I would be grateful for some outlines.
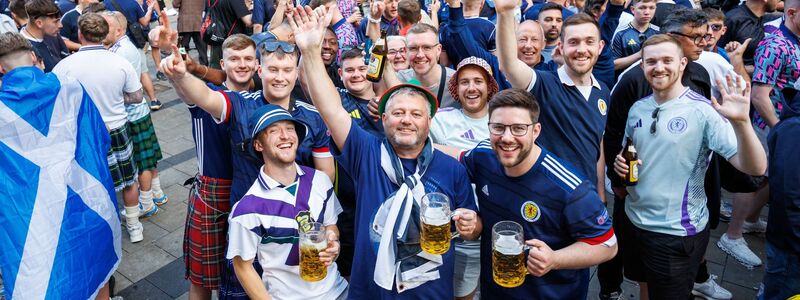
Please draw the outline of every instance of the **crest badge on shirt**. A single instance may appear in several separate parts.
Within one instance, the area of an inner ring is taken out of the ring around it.
[[[683,133],[686,129],[688,125],[688,124],[685,118],[681,117],[675,117],[671,119],[670,119],[667,125],[669,131],[674,134],[679,134]]]
[[[311,223],[315,222],[311,214],[308,210],[304,210],[299,212],[298,213],[295,217],[295,221],[296,221],[298,225],[298,229],[304,232],[306,232],[312,229]]]
[[[541,214],[539,206],[535,202],[531,201],[525,201],[521,207],[521,214],[524,219],[529,222],[534,222],[538,220]]]
[[[607,113],[607,104],[603,99],[599,99],[597,103],[598,109],[601,114],[605,116]]]

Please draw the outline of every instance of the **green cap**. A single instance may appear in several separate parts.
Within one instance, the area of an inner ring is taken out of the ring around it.
[[[391,96],[395,92],[400,89],[405,88],[412,88],[417,90],[421,92],[425,95],[426,99],[429,103],[431,112],[431,117],[433,117],[436,112],[438,108],[438,102],[435,96],[427,89],[421,86],[421,83],[415,79],[413,79],[405,84],[397,85],[391,88],[384,92],[380,99],[378,110],[380,116],[385,112],[386,103]]]

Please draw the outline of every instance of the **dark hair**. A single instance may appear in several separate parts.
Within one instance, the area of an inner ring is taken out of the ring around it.
[[[551,2],[547,2],[541,7],[539,11],[539,15],[541,15],[542,12],[550,10],[556,10],[562,13],[562,18],[563,16],[563,12],[562,8],[564,8],[559,4]]]
[[[404,21],[410,23],[414,24],[419,22],[421,18],[421,9],[418,1],[414,0],[401,0],[398,2],[397,9],[398,17]]]
[[[340,62],[344,62],[346,60],[356,58],[363,59],[364,55],[363,50],[359,48],[351,48],[353,49],[349,49],[342,52],[340,58]]]
[[[83,13],[78,19],[78,23],[79,31],[85,40],[92,43],[100,43],[105,39],[109,32],[109,26],[106,20],[99,13]]]
[[[650,2],[656,2],[656,0],[632,0],[631,2],[631,6],[632,6],[639,3]]]
[[[413,25],[408,31],[406,36],[408,36],[408,34],[419,34],[427,32],[431,32],[438,37],[438,30],[434,27],[431,25],[424,23],[419,22]]]
[[[98,3],[91,3],[85,7],[82,13],[88,13],[93,12],[95,13],[107,11],[105,4],[101,2],[96,2]],[[127,26],[127,23],[123,24],[123,25]],[[120,14],[124,16],[124,14],[120,13]]]
[[[715,8],[710,7],[702,8],[702,12],[706,14],[708,20],[710,21],[714,20],[715,21],[721,21],[725,22],[726,18],[725,14],[720,10]]]
[[[27,11],[25,9],[25,5],[26,1],[24,0],[11,0],[8,5],[8,7],[9,11],[19,18],[27,19],[28,17]]]
[[[641,46],[642,52],[642,56],[646,47],[666,43],[670,43],[675,45],[678,49],[679,57],[684,57],[683,49],[679,41],[675,38],[670,35],[666,34],[656,34],[647,39]]]
[[[224,39],[222,46],[223,51],[225,49],[242,50],[251,47],[255,50],[256,46],[255,42],[249,37],[243,34],[234,34]]]
[[[689,9],[677,6],[679,7],[669,15],[667,17],[660,28],[661,33],[681,32],[684,26],[695,28],[707,25],[708,19],[706,14],[702,10]]]
[[[598,15],[602,13],[603,6],[606,4],[606,0],[586,0],[585,7],[584,5],[583,13],[587,14],[593,18],[598,16]]]
[[[561,40],[564,41],[566,29],[571,26],[575,26],[585,24],[592,24],[599,32],[600,28],[596,20],[591,16],[585,13],[578,13],[567,18],[564,22],[562,26],[561,33]]]
[[[24,8],[31,22],[37,18],[43,17],[60,18],[61,14],[59,9],[57,5],[51,0],[30,0],[25,2]]]
[[[517,88],[512,88],[503,90],[495,94],[490,100],[488,104],[489,115],[491,116],[494,110],[499,109],[497,108],[511,107],[521,108],[529,111],[531,119],[534,124],[539,122],[538,121],[540,110],[536,97],[526,90]]]
[[[21,34],[9,32],[0,34],[0,59],[2,59],[8,55],[13,54],[24,51],[28,52],[33,50],[31,43],[24,37]]]
[[[325,5],[331,2],[333,2],[336,0],[312,0],[309,2],[309,6],[313,9],[317,8],[317,7]],[[275,1],[276,5],[278,2],[279,1]]]

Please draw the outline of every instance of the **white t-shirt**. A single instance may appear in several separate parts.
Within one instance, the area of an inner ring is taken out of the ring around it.
[[[461,108],[460,103],[457,102],[447,90],[448,86],[446,86],[456,71],[450,68],[444,67],[445,75],[444,85],[440,87],[439,84],[439,78],[437,78],[437,82],[433,85],[424,87],[436,96],[438,95],[440,89],[444,89],[442,92],[442,99],[438,99],[440,108],[448,107]],[[401,70],[397,72],[398,79],[403,83],[407,83],[413,79],[418,80],[417,76],[413,69],[409,68],[410,69]],[[432,68],[441,68],[440,65],[436,65]]]
[[[263,166],[259,172],[259,177],[243,198],[233,206],[229,219],[229,225],[227,258],[232,259],[237,256],[246,261],[258,256],[258,260],[263,270],[262,280],[273,299],[336,299],[347,289],[347,283],[339,273],[335,263],[328,266],[326,278],[316,282],[310,282],[300,279],[299,266],[296,262],[299,254],[297,250],[298,240],[298,223],[295,219],[295,211],[307,202],[307,210],[313,219],[325,225],[336,224],[338,215],[342,210],[334,193],[332,183],[325,173],[317,170],[310,174],[296,165],[298,178],[292,185],[283,186],[263,172]],[[303,200],[296,198],[306,193],[309,199]]]
[[[488,114],[481,118],[477,119],[470,118],[463,113],[461,109],[448,108],[444,108],[437,111],[433,119],[430,129],[430,136],[433,143],[441,144],[462,149],[472,149],[481,141],[489,138],[488,123]]]
[[[116,53],[124,57],[128,61],[129,61],[134,68],[137,74],[141,74],[142,57],[138,50],[130,41],[128,37],[124,35],[113,45],[109,49],[109,51]],[[143,97],[142,102],[135,104],[126,104],[125,106],[129,121],[136,121],[146,116],[151,111],[147,102]]]
[[[127,115],[124,105],[124,93],[132,93],[142,89],[139,75],[128,61],[120,55],[108,51],[100,45],[82,46],[79,51],[63,59],[53,68],[52,72],[60,76],[67,76],[75,78],[82,84],[97,107],[106,125],[112,130],[124,126],[127,121]]]
[[[716,80],[719,80],[724,83],[726,82],[725,75],[730,75],[734,81],[738,76],[734,70],[733,66],[719,54],[714,52],[703,51],[696,62],[704,67],[710,76],[711,88],[712,96],[719,100],[720,95]]]

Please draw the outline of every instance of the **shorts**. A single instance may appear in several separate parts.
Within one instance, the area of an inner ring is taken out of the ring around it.
[[[623,259],[625,277],[631,280],[642,282],[648,282],[648,292],[652,300],[667,299],[689,299],[700,264],[705,254],[711,231],[707,228],[693,236],[676,236],[653,232],[641,229],[629,222],[623,225],[624,239],[619,240],[624,244],[625,253]],[[614,220],[624,222],[626,220]]]
[[[454,289],[454,297],[465,297],[477,289],[481,266],[480,263],[480,240],[472,241],[467,241],[456,238],[455,251]]]
[[[127,132],[127,125],[111,130],[109,134],[111,139],[111,146],[107,154],[107,159],[111,175],[114,182],[115,191],[119,192],[126,187],[132,186],[135,182],[135,178],[137,174],[137,169],[133,159],[133,147]]]
[[[217,179],[198,175],[189,194],[183,249],[186,271],[185,276],[192,284],[211,289],[219,289],[222,276],[222,272],[225,262],[225,251],[227,244],[227,237],[228,215],[231,210],[230,199],[230,192],[231,180]]]
[[[162,159],[162,155],[159,143],[152,123],[150,113],[145,116],[133,122],[128,122],[127,126],[129,135],[133,144],[133,159],[140,173],[149,170],[156,169],[158,161]]]
[[[138,49],[140,53],[141,58],[141,62],[140,66],[141,70],[142,73],[146,73],[149,72],[149,69],[147,65],[147,58],[143,49]]]

